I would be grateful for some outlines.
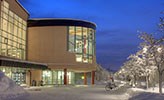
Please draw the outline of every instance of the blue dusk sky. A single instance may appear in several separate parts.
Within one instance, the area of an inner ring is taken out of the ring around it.
[[[157,25],[161,16],[160,12],[164,11],[164,0],[18,0],[30,14],[30,18],[71,18],[76,19],[87,20],[96,23],[97,27],[96,38],[96,45],[97,63],[102,65],[103,67],[108,68],[115,70],[119,69],[122,64],[126,61],[128,56],[133,53],[134,53],[138,50],[138,46],[141,41],[138,37],[138,35],[137,31],[148,32],[150,33],[157,32]]]

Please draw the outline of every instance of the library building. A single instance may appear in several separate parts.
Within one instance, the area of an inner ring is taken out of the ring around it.
[[[36,19],[29,19],[29,14],[20,3],[16,0],[1,0],[0,3],[1,7],[0,8],[0,71],[4,72],[6,76],[12,79],[15,83],[19,85],[23,84],[32,85],[36,85],[38,86],[42,84],[45,85],[73,85],[77,84],[86,85],[93,85],[95,82],[96,60],[96,55],[95,50],[96,44],[95,40],[96,26],[94,23],[86,21],[73,19],[48,19],[44,18],[40,19],[34,18]],[[35,84],[32,82],[35,81]]]

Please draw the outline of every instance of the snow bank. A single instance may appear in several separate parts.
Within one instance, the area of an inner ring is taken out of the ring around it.
[[[164,94],[159,94],[159,88],[157,87],[153,87],[152,89],[152,87],[148,89],[134,88],[130,88],[129,91],[132,91],[137,94],[131,96],[134,96],[129,99],[130,100],[164,100]],[[164,91],[164,88],[162,88],[162,91]]]
[[[164,100],[164,95],[159,94],[155,93],[151,93],[145,92],[146,93],[141,93],[135,96],[134,96],[128,100]]]
[[[26,91],[21,87],[16,85],[13,81],[6,76],[5,76],[3,72],[0,71],[0,100],[19,100],[19,96],[20,97],[27,95]]]
[[[155,93],[159,93],[159,87],[152,87],[147,89],[137,88],[131,88],[132,91],[139,92],[146,92]],[[162,88],[162,91],[164,91],[164,88]]]

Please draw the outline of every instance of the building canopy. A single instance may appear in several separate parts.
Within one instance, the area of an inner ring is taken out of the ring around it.
[[[25,68],[36,69],[40,69],[44,70],[48,68],[46,64],[34,62],[22,60],[13,59],[7,58],[1,58],[0,56],[0,66],[16,67]]]

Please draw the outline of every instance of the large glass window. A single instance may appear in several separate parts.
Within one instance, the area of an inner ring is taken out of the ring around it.
[[[76,40],[76,45],[75,52],[78,53],[82,53],[82,40]]]
[[[43,78],[42,76],[44,84],[52,84],[52,72],[50,71],[43,71]]]
[[[82,39],[82,27],[73,27],[76,28],[76,38],[77,40]]]
[[[92,61],[94,53],[94,46],[95,48],[94,42],[95,44],[94,35],[94,30],[91,28],[84,27],[74,26],[69,26],[68,29],[68,51],[76,53],[76,60],[77,62],[92,63]]]
[[[9,4],[4,0],[3,0],[1,4],[1,14],[0,19],[1,21],[0,34],[1,32],[0,37],[0,54],[4,56],[8,56],[20,59],[25,59],[26,55],[25,56],[26,52],[26,30],[27,24],[25,20],[24,20],[9,9]]]
[[[78,62],[82,62],[82,55],[80,54],[78,55],[77,53],[76,58],[77,63]]]
[[[50,84],[64,84],[64,71],[60,70],[56,70],[52,71],[46,70],[47,71],[43,71],[43,77],[42,75],[43,82],[45,85]],[[69,72],[71,71],[67,72],[67,83],[70,84],[74,84],[74,72]]]
[[[70,32],[69,37],[69,48],[70,48],[69,50],[70,52],[74,52],[75,48],[74,50],[75,42],[74,44],[75,38],[75,28],[73,27],[69,27],[69,34]]]
[[[6,76],[12,79],[15,83],[20,85],[21,84],[25,84],[26,82],[26,70],[22,68],[11,67],[1,66],[0,69],[0,71],[4,72]]]

